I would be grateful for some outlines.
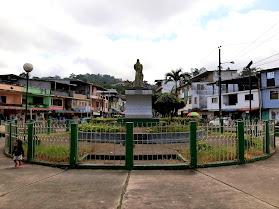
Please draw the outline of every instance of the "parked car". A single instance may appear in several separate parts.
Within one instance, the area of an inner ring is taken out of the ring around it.
[[[210,121],[209,124],[210,125],[219,126],[220,120],[221,119],[217,118],[215,119]],[[232,122],[230,118],[226,117],[223,117],[223,121],[224,125],[231,125]]]

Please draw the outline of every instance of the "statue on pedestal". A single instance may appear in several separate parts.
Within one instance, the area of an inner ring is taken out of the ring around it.
[[[143,76],[142,69],[143,71],[143,66],[140,62],[138,58],[137,61],[135,65],[134,64],[134,68],[136,72],[134,84],[135,89],[136,88],[143,88]]]

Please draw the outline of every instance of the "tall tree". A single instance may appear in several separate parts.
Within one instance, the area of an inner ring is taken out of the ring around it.
[[[251,68],[250,70],[246,68],[242,68],[244,69],[240,72],[240,76],[242,77],[249,76],[250,72],[249,72],[251,69],[251,74],[252,76],[256,74],[257,70],[256,68]]]
[[[184,73],[182,72],[182,68],[180,68],[175,70],[171,70],[171,72],[165,74],[165,80],[166,85],[168,82],[174,82],[175,84],[175,95],[178,96],[178,91],[181,89],[178,87],[178,83],[180,85],[191,82],[190,81],[191,77],[192,76],[188,73]]]

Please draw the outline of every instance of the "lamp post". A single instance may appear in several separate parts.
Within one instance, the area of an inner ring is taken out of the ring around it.
[[[251,112],[251,98],[252,100],[251,90],[252,86],[251,81],[251,71],[250,67],[253,63],[253,61],[249,61],[251,62],[246,66],[246,69],[250,70],[249,71],[249,116],[250,124],[252,123]]]
[[[221,46],[218,47],[219,51],[219,61],[218,70],[219,78],[218,82],[219,86],[219,116],[221,119],[222,115],[222,110],[221,95],[222,95],[221,88],[221,64],[229,63],[234,64],[234,61],[227,62],[221,63]]]
[[[25,114],[25,124],[27,120],[27,113],[28,97],[28,88],[29,74],[33,69],[33,65],[29,63],[25,63],[23,66],[23,68],[26,72],[27,74],[26,78],[27,77],[26,92],[26,99]]]

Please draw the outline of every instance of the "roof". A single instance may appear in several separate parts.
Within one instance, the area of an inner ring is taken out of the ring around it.
[[[222,80],[221,81],[222,84],[242,84],[247,82],[248,84],[249,80],[249,76],[244,76],[246,77],[240,77],[232,79]],[[258,79],[259,79],[258,77],[254,75],[255,76],[251,76],[251,79],[252,83],[258,83]],[[218,83],[218,81],[214,81],[216,82],[211,82],[206,85],[212,85]]]
[[[278,66],[277,68],[265,69],[259,71],[261,72],[269,72],[277,70],[279,70]]]

